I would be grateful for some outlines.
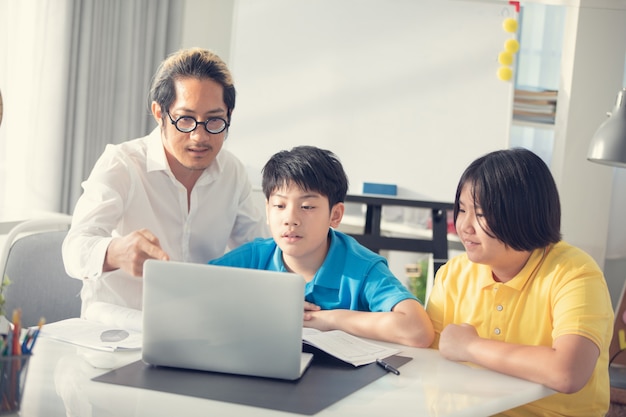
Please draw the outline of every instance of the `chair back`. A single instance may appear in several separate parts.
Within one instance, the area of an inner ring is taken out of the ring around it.
[[[61,251],[62,243],[68,230],[45,230],[43,231],[32,231],[24,236],[11,236],[11,241],[7,240],[4,274],[10,280],[10,284],[3,286],[2,291],[5,301],[4,309],[6,316],[10,321],[13,310],[19,307],[22,311],[22,323],[24,327],[37,325],[42,316],[48,323],[74,317],[80,317],[81,303],[80,293],[82,286],[82,282],[67,275],[63,263]]]

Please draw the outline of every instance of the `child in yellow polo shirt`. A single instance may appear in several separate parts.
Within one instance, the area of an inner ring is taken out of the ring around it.
[[[454,211],[455,227],[467,252],[452,259],[439,269],[427,306],[436,333],[433,345],[449,360],[469,362],[500,372],[540,383],[559,393],[505,412],[505,416],[605,416],[609,405],[608,349],[612,335],[613,314],[609,292],[602,271],[589,255],[561,240],[560,223],[560,203],[556,184],[546,164],[536,154],[524,149],[511,149],[490,153],[474,161],[464,172],[457,187]]]

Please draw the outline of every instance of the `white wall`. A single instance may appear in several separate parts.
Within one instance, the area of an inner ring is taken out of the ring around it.
[[[497,57],[506,39],[513,36],[502,29],[503,13],[512,13],[513,7],[483,3],[443,0],[400,1],[368,0],[318,0],[314,2],[283,0],[260,1],[240,0],[236,2],[231,65],[238,88],[238,102],[227,146],[257,173],[273,153],[299,145],[308,144],[330,149],[341,158],[351,182],[351,193],[360,192],[364,181],[397,184],[402,197],[452,201],[459,177],[470,161],[487,152],[507,147],[511,111],[512,83],[497,79]]]
[[[613,103],[622,81],[625,35],[624,0],[537,0],[536,3],[563,5],[570,8],[565,44],[560,103],[553,170],[562,196],[564,238],[587,251],[603,266],[605,257],[612,190],[612,170],[586,161],[586,152],[591,135]],[[478,120],[464,131],[483,135],[487,144],[480,139],[457,143],[462,134],[452,138],[438,135],[413,135],[397,141],[396,134],[382,136],[380,148],[363,147],[362,133],[349,135],[344,130],[342,139],[331,143],[347,167],[354,187],[361,180],[395,180],[395,173],[408,180],[405,191],[428,195],[435,199],[452,200],[451,187],[468,161],[495,145],[493,126],[510,122],[510,108],[505,104],[487,120]],[[229,147],[246,159],[254,173],[260,163],[275,151],[295,144],[293,137],[283,137],[277,142],[261,134],[267,127],[254,118],[254,110],[275,106],[274,95],[262,92],[263,86],[257,86],[236,78],[244,63],[234,50],[226,45],[237,45],[238,40],[232,35],[241,32],[236,26],[225,24],[238,13],[235,0],[188,0],[189,9],[186,15],[189,22],[199,22],[199,16],[210,16],[220,24],[188,25],[187,46],[195,44],[217,50],[230,64],[234,72],[240,100],[237,108]],[[429,74],[427,80],[435,87],[456,83],[465,75],[464,57],[478,54],[487,44],[466,40],[450,43],[450,48],[439,48],[433,56],[438,59],[457,58],[456,64],[440,65],[439,74]],[[386,37],[395,27],[396,22],[386,20],[383,14],[379,21],[370,25],[368,41],[373,60],[390,50],[395,50],[398,57],[416,55],[410,45],[398,48],[403,36]],[[469,95],[460,93],[448,101],[449,108],[471,111],[479,108],[474,99],[482,94]],[[311,49],[306,52],[319,58],[317,65],[322,72],[329,51],[337,44],[332,37],[318,37],[327,41],[319,50]],[[296,110],[303,113],[294,125],[306,126],[298,140],[316,140],[312,121],[307,121],[307,106]],[[267,44],[267,38],[245,66],[259,72],[265,71],[262,64]],[[436,20],[439,27],[424,36],[429,41],[435,41],[454,26],[449,19]],[[283,60],[291,69],[300,68],[303,57],[295,47],[287,56],[271,56]],[[408,76],[413,72],[420,77],[427,77],[419,71],[433,61],[431,56],[426,59],[415,58],[414,66],[404,74]],[[434,102],[433,107],[416,110],[424,115],[436,116],[447,110],[432,111],[440,103]],[[341,105],[332,110],[354,120],[355,132],[363,120],[341,111]],[[284,32],[269,42],[290,42],[290,32]],[[323,32],[336,29],[323,26],[324,17],[317,16],[317,27]],[[289,87],[297,88],[311,77],[299,76]],[[446,151],[446,157],[441,157],[429,147],[435,144]],[[327,93],[309,87],[308,96],[313,97]],[[274,4],[272,0],[255,0],[258,7]],[[426,142],[426,152],[414,151],[412,147]],[[280,22],[256,20],[261,26],[275,25]],[[380,160],[391,168],[386,171],[378,170]],[[416,156],[413,164],[404,163],[407,155]],[[507,85],[495,81],[492,88],[503,89]],[[493,38],[502,36],[499,26],[493,32]],[[490,39],[498,49],[503,39]],[[256,122],[245,127],[247,117]],[[425,173],[419,169],[436,164]],[[482,3],[459,1],[454,4],[473,3],[478,6]],[[360,99],[366,102],[371,98],[363,94]],[[407,131],[415,131],[416,127],[409,124]],[[330,14],[337,13],[334,8],[325,10]],[[358,165],[360,160],[370,160],[366,164]],[[279,118],[274,122],[279,125],[285,121]],[[335,4],[353,4],[347,0]],[[450,118],[449,124],[455,124],[456,118]],[[408,3],[398,1],[385,4]],[[429,2],[412,2],[421,5]]]
[[[503,17],[513,14],[510,6],[461,1],[437,0],[405,1],[359,0],[296,2],[287,0],[235,1],[233,10],[229,1],[213,1],[205,4],[196,0],[189,3],[186,15],[195,32],[184,34],[186,46],[197,44],[218,51],[224,47],[228,32],[217,34],[222,29],[208,28],[200,32],[194,21],[198,15],[221,14],[222,23],[232,14],[232,47],[228,55],[238,91],[237,104],[227,146],[249,166],[253,180],[258,179],[261,167],[274,152],[301,144],[311,144],[332,149],[342,160],[352,183],[351,192],[360,192],[362,181],[396,183],[402,197],[452,201],[459,175],[471,160],[489,151],[507,147],[511,108],[512,84],[497,79],[497,55],[510,35],[502,30]]]
[[[216,53],[226,62],[230,63],[231,42],[231,38],[233,27],[233,20],[234,0],[185,0],[182,27],[183,28],[181,48],[200,47],[211,49]]]

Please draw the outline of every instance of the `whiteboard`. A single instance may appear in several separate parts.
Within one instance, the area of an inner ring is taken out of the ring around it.
[[[247,166],[254,184],[259,185],[261,168],[273,153],[299,145],[313,145],[331,150],[340,158],[349,177],[351,193],[360,193],[364,182],[392,183],[398,185],[398,197],[453,201],[458,179],[468,164],[477,157],[490,151],[507,147],[512,109],[513,85],[497,78],[498,58],[506,40],[514,36],[501,28],[504,18],[515,17],[515,9],[506,2],[454,0],[236,0],[230,65],[237,90],[237,102],[225,147],[235,153]]]

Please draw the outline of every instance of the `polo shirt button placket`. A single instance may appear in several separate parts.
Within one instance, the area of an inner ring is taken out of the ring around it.
[[[494,331],[495,335],[499,335],[501,334],[501,330],[498,328],[497,327]]]

